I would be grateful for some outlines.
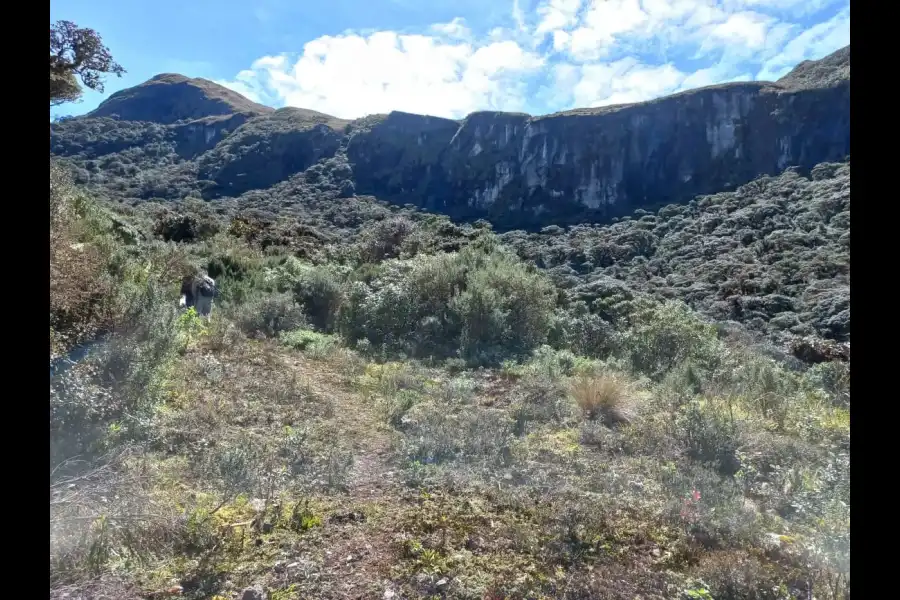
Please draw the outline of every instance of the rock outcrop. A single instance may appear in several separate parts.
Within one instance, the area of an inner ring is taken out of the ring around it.
[[[570,111],[542,117],[494,112],[475,113],[460,122],[395,112],[351,139],[347,151],[360,193],[375,195],[401,204],[410,203],[459,218],[486,217],[501,227],[525,227],[604,220],[643,208],[690,200],[694,196],[733,188],[764,174],[774,175],[792,165],[807,170],[820,162],[843,160],[850,152],[850,117],[849,52],[849,47],[820,61],[803,63],[779,83],[756,82],[728,84],[697,89],[645,103]]]

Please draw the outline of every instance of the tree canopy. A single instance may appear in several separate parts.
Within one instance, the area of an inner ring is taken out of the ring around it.
[[[50,26],[50,105],[54,106],[79,99],[83,92],[82,85],[90,89],[102,92],[104,88],[103,76],[110,73],[121,76],[125,71],[114,59],[97,32],[88,28],[80,28],[71,21],[60,20]]]

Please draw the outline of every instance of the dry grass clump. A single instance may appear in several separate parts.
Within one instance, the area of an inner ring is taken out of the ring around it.
[[[578,377],[570,386],[570,393],[578,406],[589,420],[600,420],[608,425],[628,424],[634,420],[634,407],[633,392],[631,384],[625,377],[617,374],[602,374],[593,376],[589,375]]]

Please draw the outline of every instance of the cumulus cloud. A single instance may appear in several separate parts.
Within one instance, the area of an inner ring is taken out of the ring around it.
[[[608,64],[597,64],[582,66],[581,76],[573,91],[574,100],[577,105],[591,107],[638,102],[673,92],[685,78],[685,74],[670,64],[650,66],[639,63],[636,59],[628,57]]]
[[[750,49],[756,49],[762,47],[765,43],[768,31],[774,19],[765,15],[749,12],[743,12],[730,15],[725,21],[709,26],[708,37],[704,42],[702,49],[708,45],[737,44]]]
[[[639,0],[594,0],[584,17],[580,26],[572,32],[569,49],[576,60],[587,61],[598,59],[606,53],[620,35],[631,32],[638,32],[647,26],[649,17],[640,5]]]
[[[299,58],[284,55],[264,57],[255,61],[250,69],[239,73],[233,82],[224,82],[231,88],[257,101],[308,108],[347,118],[397,110],[442,116],[459,117],[478,109],[513,107],[520,103],[522,76],[543,66],[543,59],[509,40],[489,43],[478,47],[463,41],[451,40],[434,35],[400,35],[388,30],[365,36],[353,34],[321,37],[306,44]]]
[[[783,76],[801,61],[818,58],[850,43],[850,12],[848,7],[832,18],[809,28],[795,36],[786,43],[778,54],[765,62],[762,69],[757,75],[757,79],[764,80],[775,80]]]
[[[681,71],[672,64],[654,65],[643,64],[633,57],[627,57],[613,62],[584,65],[580,67],[569,66],[569,69],[561,71],[558,76],[563,78],[559,83],[572,82],[572,100],[576,106],[597,107],[639,102],[678,92],[728,81],[745,81],[753,79],[750,73],[737,73],[729,63],[721,63],[689,73]]]
[[[482,29],[479,23],[465,20],[466,15],[413,32],[377,31],[326,35],[307,42],[299,53],[287,47],[284,54],[264,56],[223,84],[256,101],[276,106],[299,106],[346,118],[397,110],[457,118],[479,109],[539,112],[642,101],[681,90],[730,81],[778,78],[802,59],[817,58],[849,43],[849,0],[541,0],[535,1],[511,0],[504,24]]]
[[[536,11],[540,21],[535,31],[539,35],[562,30],[577,23],[577,15],[583,0],[550,0],[549,2],[538,6]]]

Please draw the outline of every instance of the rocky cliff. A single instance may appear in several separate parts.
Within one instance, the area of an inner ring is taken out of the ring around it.
[[[693,90],[645,103],[572,111],[543,117],[493,112],[474,113],[460,123],[394,112],[369,129],[353,136],[346,151],[356,175],[357,190],[402,203],[410,203],[461,218],[482,217],[514,227],[603,220],[632,212],[636,208],[689,200],[696,195],[731,189],[762,174],[775,174],[792,165],[808,169],[821,162],[842,159],[849,154],[850,122],[849,47],[821,61],[804,63],[780,82],[737,83]]]
[[[695,196],[734,188],[763,174],[775,174],[792,165],[806,170],[821,162],[841,160],[849,154],[850,109],[849,46],[819,61],[805,61],[779,82],[734,83],[698,89],[644,103],[578,110],[540,117],[500,112],[477,112],[460,121],[396,112],[348,122],[312,111],[291,108],[272,111],[206,81],[167,75],[114,95],[89,116],[53,126],[50,149],[81,164],[93,159],[98,176],[88,175],[90,182],[107,183],[103,165],[106,150],[141,146],[140,131],[152,131],[154,160],[141,163],[141,171],[152,166],[161,152],[179,180],[197,180],[196,190],[207,198],[238,195],[246,191],[264,189],[339,155],[352,168],[337,170],[349,180],[337,185],[401,204],[411,204],[462,219],[489,218],[499,229],[590,221],[602,222],[644,208],[688,200]],[[188,189],[168,187],[160,192],[157,186],[152,193],[174,194]]]

